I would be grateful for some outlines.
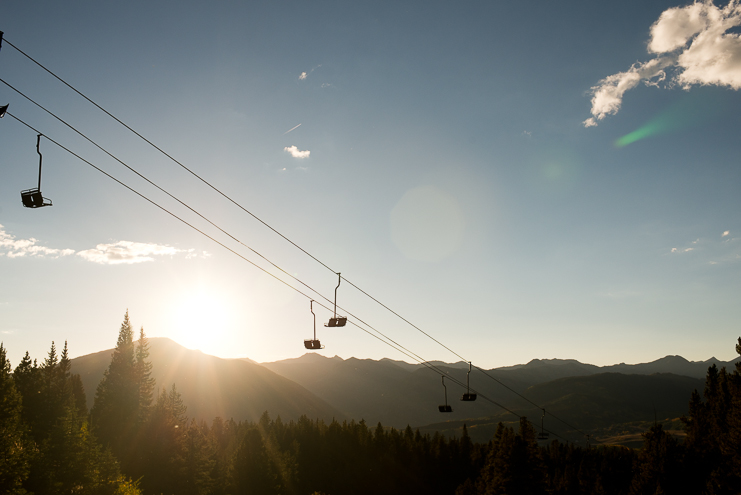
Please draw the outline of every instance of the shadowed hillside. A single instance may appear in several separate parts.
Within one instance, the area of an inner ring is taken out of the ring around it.
[[[526,390],[524,395],[570,425],[586,433],[590,433],[598,438],[645,431],[646,425],[651,425],[655,421],[677,423],[671,421],[688,413],[689,399],[693,390],[702,390],[704,380],[670,374],[638,375],[625,375],[617,373],[601,373],[596,375],[564,378],[533,386]],[[449,435],[459,434],[464,422],[467,426],[469,434],[475,441],[487,441],[494,433],[499,422],[516,424],[517,418],[510,414],[503,412],[483,418],[445,423],[433,423],[420,429],[424,432],[440,431]],[[547,414],[545,418],[544,427],[572,441],[584,443],[585,437]],[[514,409],[517,413],[528,417],[536,426],[540,427],[542,411],[529,404],[521,409]]]
[[[299,358],[262,364],[268,368],[302,385],[352,418],[402,428],[409,424],[429,432],[438,431],[459,434],[463,423],[467,423],[472,439],[488,442],[498,422],[516,422],[518,418],[482,397],[485,396],[518,414],[527,416],[539,424],[542,411],[508,390],[503,384],[557,415],[579,429],[606,429],[617,424],[654,420],[654,407],[659,418],[676,418],[686,413],[689,397],[695,388],[702,389],[701,379],[669,374],[641,375],[640,370],[663,369],[668,360],[626,367],[636,374],[604,373],[603,368],[570,360],[534,360],[525,365],[489,370],[489,376],[477,370],[471,372],[471,387],[482,395],[475,403],[458,401],[464,389],[450,380],[446,380],[448,400],[453,409],[452,413],[441,414],[436,407],[444,402],[444,391],[438,374],[423,366],[384,360],[378,361],[353,359],[327,358],[317,354],[307,354]],[[451,377],[465,384],[467,370],[459,362],[454,367],[437,366]],[[570,429],[560,423],[550,425],[554,431],[563,432]],[[684,361],[692,367],[701,364]]]
[[[210,420],[217,416],[227,419],[256,421],[266,409],[273,417],[280,415],[284,419],[296,419],[304,414],[311,418],[320,418],[326,420],[346,418],[343,414],[301,386],[259,365],[241,359],[223,359],[185,348],[167,338],[151,338],[149,361],[153,364],[152,377],[156,379],[156,387],[160,390],[164,387],[168,389],[175,384],[186,406],[189,417]],[[112,349],[72,359],[71,372],[80,374],[87,396],[88,407],[92,406],[98,384],[110,363]]]

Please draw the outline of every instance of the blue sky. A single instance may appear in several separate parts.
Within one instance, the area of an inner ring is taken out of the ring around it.
[[[741,174],[738,132],[741,127],[741,57],[738,3],[604,2],[182,2],[4,2],[0,6],[0,26],[5,38],[348,279],[475,364],[488,368],[526,362],[534,358],[573,358],[598,365],[644,362],[675,353],[692,360],[731,359],[741,323]],[[8,115],[0,121],[0,334],[14,366],[26,350],[41,360],[51,343],[67,340],[73,356],[113,347],[124,311],[152,337],[163,336],[211,354],[267,361],[299,356],[313,329],[308,300],[113,182],[44,138],[42,192],[55,203],[52,208],[23,209],[18,192],[36,185],[36,134]],[[0,55],[0,78],[64,119],[104,148],[302,281],[331,298],[336,277],[85,101],[4,42]],[[1,82],[0,101],[16,116],[264,267],[270,266],[98,150]],[[425,359],[459,360],[345,283],[338,290],[341,306]],[[324,329],[329,311],[317,308],[318,334],[328,356],[410,359],[354,327]]]

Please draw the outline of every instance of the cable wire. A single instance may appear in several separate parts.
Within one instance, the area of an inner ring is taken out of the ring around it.
[[[238,207],[295,247],[315,261],[333,273],[338,273],[332,268],[253,213],[215,186],[196,173],[111,113],[43,65],[9,41],[5,38],[6,43],[30,60],[80,96],[140,138],[168,158],[232,203]],[[456,356],[465,361],[466,359],[405,318],[346,278],[342,277],[347,283],[426,336]]]
[[[303,248],[219,189],[118,118],[49,69],[9,41],[5,37],[2,40],[80,96],[168,158],[235,205],[325,268],[335,273],[336,271]],[[151,184],[189,209],[231,238],[249,249],[285,274],[293,278],[329,302],[330,300],[272,262],[255,250],[243,243],[174,196],[139,173],[98,145],[72,126],[6,82],[0,79],[6,85],[45,111],[83,137],[104,152]],[[468,360],[377,299],[345,277],[341,276],[347,283],[366,296],[436,343],[464,361]],[[512,392],[540,409],[544,409],[504,384],[484,370],[477,366],[476,368]],[[549,413],[555,418],[570,427],[566,422]]]
[[[6,114],[72,155],[166,213],[179,221],[270,276],[307,298],[311,300],[310,296],[242,255],[213,237],[128,185],[103,170],[84,158],[11,113],[7,112]],[[350,319],[350,323],[367,334],[428,368],[442,376],[447,376],[449,380],[463,388],[469,389],[468,386],[397,342],[357,317],[352,316],[381,336],[375,335]],[[499,403],[474,390],[470,389],[489,402],[522,420],[520,415]],[[178,200],[182,204],[229,236],[236,240],[235,238],[183,202]],[[160,188],[143,176],[93,142],[96,146],[155,186]],[[296,280],[325,299],[329,301],[326,297],[297,278],[292,276]],[[320,307],[330,311],[329,307],[315,300]],[[260,255],[264,259],[283,272],[287,272]],[[535,422],[528,420],[536,428]],[[78,132],[81,135],[90,141],[87,137]],[[560,438],[557,434],[549,431]]]

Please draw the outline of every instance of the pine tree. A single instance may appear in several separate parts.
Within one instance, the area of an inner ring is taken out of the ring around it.
[[[43,440],[42,430],[40,426],[44,409],[41,393],[42,381],[41,376],[41,372],[35,360],[32,361],[27,351],[23,358],[13,373],[13,379],[17,390],[21,396],[23,405],[21,415],[22,421],[29,427],[31,435],[37,443]]]
[[[631,495],[653,495],[659,493],[681,493],[686,487],[681,469],[681,454],[676,439],[664,431],[661,424],[656,424],[650,428],[648,432],[644,433],[644,445],[636,460],[635,473],[630,492]]]
[[[146,416],[152,403],[154,387],[155,387],[155,379],[151,377],[152,363],[148,361],[149,353],[149,343],[142,326],[136,348],[136,355],[135,370],[138,389],[139,401],[138,405],[139,409],[139,421],[142,422],[146,419]]]
[[[27,435],[21,419],[22,403],[21,395],[16,390],[14,381],[10,374],[11,367],[6,355],[6,350],[0,342],[0,493],[11,495],[25,493],[22,485],[29,475],[30,460],[33,454],[32,444]]]
[[[174,384],[168,393],[163,387],[158,395],[146,422],[142,427],[141,440],[137,445],[138,458],[136,476],[141,477],[143,489],[148,493],[178,493],[178,487],[184,475],[185,444],[188,419],[186,415],[186,408],[179,393]]]
[[[135,353],[133,341],[133,334],[127,310],[124,317],[110,364],[97,388],[94,404],[91,410],[91,420],[94,432],[104,447],[110,448],[122,464],[127,474],[131,454],[134,448],[132,441],[136,434],[139,421],[139,390],[135,362]]]

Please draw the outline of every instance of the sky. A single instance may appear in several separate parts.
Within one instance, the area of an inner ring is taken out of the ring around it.
[[[10,103],[0,124],[0,337],[15,367],[25,352],[42,361],[53,341],[76,357],[113,347],[126,310],[135,328],[220,357],[272,361],[304,355],[303,340],[314,337],[311,297],[325,356],[468,361],[486,369],[557,357],[601,365],[648,362],[672,354],[692,360],[732,359],[741,328],[741,111],[741,8],[740,3],[476,1],[345,2],[37,1],[4,0],[0,5],[0,104]],[[23,208],[19,194],[38,182],[37,134],[18,119],[41,132],[42,191],[53,207]],[[219,190],[209,187],[27,58],[21,50]],[[337,290],[338,313],[349,317],[345,328],[327,328],[338,272],[346,278]],[[131,187],[163,209],[117,183],[51,140]],[[410,356],[381,341],[376,330],[414,354]],[[403,317],[411,326],[350,285],[347,280]],[[70,128],[25,98],[21,93],[67,122]]]

